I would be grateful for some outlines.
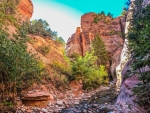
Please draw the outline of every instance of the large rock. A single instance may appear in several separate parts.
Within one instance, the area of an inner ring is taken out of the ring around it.
[[[24,19],[28,19],[28,20],[32,17],[33,11],[33,5],[31,1],[32,0],[20,0],[20,3],[18,5],[18,9],[20,13],[23,17]]]
[[[131,96],[133,93],[131,89],[133,89],[134,86],[138,84],[137,83],[141,82],[139,81],[137,76],[133,76],[132,74],[132,77],[125,79],[126,74],[127,72],[130,68],[130,66],[132,62],[131,58],[126,64],[124,67],[124,70],[123,68],[121,75],[122,73],[123,79],[122,84],[120,90],[120,92],[118,96],[117,101],[116,103],[120,105],[120,107],[121,105],[124,112],[125,113],[147,113],[143,108],[136,103],[135,102],[136,99],[135,96]]]
[[[99,33],[105,44],[106,48],[107,51],[111,60],[109,62],[108,67],[110,70],[110,72],[114,80],[116,81],[116,75],[115,71],[116,67],[119,63],[120,61],[120,57],[122,49],[122,46],[124,42],[122,38],[116,34],[112,35],[110,33],[112,30],[118,33],[119,33],[124,29],[124,25],[125,19],[124,17],[120,17],[116,18],[115,19],[110,21],[110,23],[108,23],[103,20],[99,21],[96,25],[93,21],[94,21],[94,17],[92,16],[96,13],[86,13],[88,14],[84,14],[81,18],[81,29],[78,27],[76,31],[68,40],[66,46],[67,55],[69,56],[74,53],[76,53],[83,56],[87,53],[86,52],[90,50],[90,45],[96,34]],[[124,24],[123,25],[121,28],[120,21]]]
[[[49,102],[54,100],[53,96],[49,93],[48,92],[36,91],[28,91],[28,93],[24,94],[22,98],[23,104],[27,105],[28,106],[44,107],[46,107],[47,106]]]

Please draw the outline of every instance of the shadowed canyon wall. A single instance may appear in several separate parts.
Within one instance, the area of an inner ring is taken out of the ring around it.
[[[116,103],[122,106],[124,113],[149,113],[146,111],[134,101],[136,101],[136,98],[130,95],[132,95],[133,94],[132,89],[140,82],[137,76],[135,76],[133,75],[135,74],[129,75],[133,77],[125,78],[125,77],[127,74],[128,70],[132,69],[131,68],[130,65],[132,64],[133,60],[130,55],[128,49],[128,41],[126,38],[124,45],[121,55],[121,59],[120,63],[117,68],[117,79],[119,79],[119,82],[117,84],[118,87],[120,87],[120,92],[118,96],[117,101]],[[125,33],[127,33],[129,32],[128,29],[130,27],[131,19],[133,18],[132,15],[134,14],[133,9],[136,9],[134,3],[137,0],[131,0],[131,2],[128,13],[125,26]],[[143,0],[143,9],[146,6],[150,4],[150,0]],[[143,70],[148,71],[150,70],[147,66],[143,68]],[[121,83],[121,88],[120,86]]]
[[[83,56],[87,53],[86,52],[90,50],[90,46],[96,34],[99,33],[101,37],[105,44],[110,60],[108,64],[108,68],[110,69],[110,73],[114,80],[115,82],[116,80],[116,75],[115,70],[120,61],[120,57],[124,41],[123,40],[118,34],[124,29],[125,18],[123,17],[119,17],[114,19],[110,21],[102,20],[98,21],[98,24],[94,23],[94,19],[93,15],[95,15],[95,13],[91,13],[93,12],[85,14],[81,17],[81,28],[79,27],[77,27],[76,33],[75,33],[68,39],[66,47],[67,55],[69,56],[74,53],[76,53]],[[115,31],[115,34],[111,34],[111,31]],[[122,27],[121,25],[122,22]]]

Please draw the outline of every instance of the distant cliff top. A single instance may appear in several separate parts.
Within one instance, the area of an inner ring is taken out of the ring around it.
[[[20,3],[18,5],[18,9],[19,11],[23,16],[24,17],[28,19],[30,19],[32,17],[33,11],[33,5],[31,0],[20,0]]]

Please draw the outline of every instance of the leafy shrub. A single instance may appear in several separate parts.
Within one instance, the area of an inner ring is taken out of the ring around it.
[[[44,20],[40,19],[38,20],[32,20],[28,26],[29,33],[34,34],[36,34],[44,36],[51,36],[50,32],[51,33],[52,32],[50,28],[49,29],[49,24]]]
[[[29,22],[31,23],[24,23],[24,27],[27,31],[29,34],[42,35],[40,36],[46,37],[47,36],[51,38],[56,41],[64,44],[65,42],[63,38],[62,37],[58,37],[58,35],[56,31],[52,31],[50,28],[48,23],[47,22],[47,21],[41,19],[37,20],[36,19],[31,21]]]
[[[33,55],[31,55],[26,51],[26,47],[22,40],[11,40],[7,39],[5,35],[1,32],[0,33],[0,68],[1,82],[5,82],[9,84],[9,82],[14,82],[14,87],[16,91],[18,88],[22,88],[27,86],[27,83],[24,87],[23,84],[23,82],[32,83],[29,81],[33,80],[38,77],[39,74],[40,76],[40,70],[41,70],[39,66],[37,65],[39,64],[38,61],[35,60]]]
[[[63,44],[65,44],[65,42],[63,38],[62,37],[58,37],[55,39],[58,43],[59,42]]]
[[[71,74],[71,71],[69,65],[61,63],[62,62],[54,61],[52,65],[51,63],[51,65],[53,72],[54,77],[53,75],[52,80],[52,81],[55,86],[55,87],[59,89],[60,88],[67,88],[69,85],[68,77],[69,78]]]
[[[12,24],[16,25],[16,20],[14,16],[14,15],[16,12],[16,6],[19,2],[19,0],[2,0],[0,4],[0,8],[1,6],[0,11],[0,25],[1,23],[3,27],[5,24],[9,24],[8,22],[9,20]]]
[[[112,15],[109,11],[108,13],[107,16],[103,10],[102,12],[101,12],[97,14],[95,14],[93,15],[94,19],[94,23],[98,24],[97,23],[101,20],[105,20],[103,21],[107,24],[111,23],[110,22],[113,18],[113,13]],[[108,19],[108,17],[109,17],[109,18]]]
[[[48,54],[50,51],[50,47],[46,46],[42,46],[39,48],[41,53],[44,55]]]
[[[53,68],[59,73],[70,76],[71,72],[70,67],[64,64],[57,61],[54,61],[52,65]]]
[[[14,106],[13,102],[4,100],[3,103],[3,105],[8,107],[9,108],[13,108]]]
[[[84,83],[83,88],[86,89],[91,89],[96,88],[103,84],[107,84],[108,82],[108,80],[107,75],[108,75],[106,71],[104,66],[100,66],[100,68],[98,69],[90,69],[88,73],[87,72],[87,76],[88,77],[84,78],[83,85]]]
[[[17,22],[14,16],[16,8],[17,0],[3,0],[1,4],[0,2],[1,9],[0,10],[0,16],[3,18],[0,18],[0,84],[3,84],[5,88],[4,90],[0,89],[0,98],[3,99],[4,95],[7,100],[10,96],[10,93],[15,95],[23,89],[28,87],[34,82],[40,79],[40,75],[42,75],[44,70],[40,65],[41,65],[38,60],[35,60],[34,55],[31,54],[26,51],[27,47],[26,45],[27,37],[27,31],[25,27],[22,27],[26,24],[23,24],[23,26],[18,26],[18,29],[16,34],[13,34],[13,37],[10,38],[8,33],[5,32],[9,29],[7,29],[7,25],[9,25],[5,23],[13,21],[14,23],[18,23]]]
[[[86,89],[96,88],[102,84],[105,83],[105,79],[107,78],[107,73],[104,69],[104,66],[100,66],[100,69],[98,69],[96,64],[95,64],[97,57],[94,56],[92,51],[92,53],[86,53],[86,55],[84,57],[80,56],[75,58],[72,62],[72,75],[74,78],[75,79],[82,80],[83,88]]]

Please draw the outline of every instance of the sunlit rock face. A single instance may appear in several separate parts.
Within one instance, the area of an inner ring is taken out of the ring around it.
[[[121,59],[119,64],[116,68],[117,84],[116,82],[117,90],[119,90],[122,80],[122,78],[121,73],[130,56],[128,49],[128,41],[129,40],[125,39],[125,44],[124,42],[123,48],[121,54]],[[134,5],[131,6],[133,7],[129,7],[129,9],[126,20],[125,27],[125,34],[129,33],[128,32],[128,29],[130,24],[130,20],[131,22],[133,11],[132,13],[134,6],[133,8]]]
[[[122,30],[123,29],[124,29],[125,18],[123,17],[119,17],[114,19],[110,21],[110,23],[105,22],[105,20],[103,20],[99,21],[96,25],[93,21],[94,21],[94,17],[92,16],[96,13],[86,13],[88,14],[84,14],[81,18],[81,29],[79,28],[77,28],[76,33],[73,34],[68,40],[66,45],[67,55],[69,56],[74,53],[76,53],[83,56],[87,53],[86,52],[90,50],[90,46],[92,42],[92,41],[97,33],[99,33],[105,44],[106,48],[106,49],[111,60],[109,61],[108,62],[108,69],[110,69],[110,73],[114,80],[115,82],[116,80],[116,74],[115,70],[117,65],[118,65],[120,61],[120,57],[122,49],[124,41],[123,40],[120,36],[116,35],[111,35],[110,32],[113,31],[117,32],[121,32],[120,20],[122,22],[123,26]],[[118,44],[119,43],[121,44]]]
[[[29,20],[32,16],[33,12],[33,5],[31,0],[20,0],[20,3],[18,5],[18,9],[20,13],[23,17],[22,19],[27,20],[25,19]]]

